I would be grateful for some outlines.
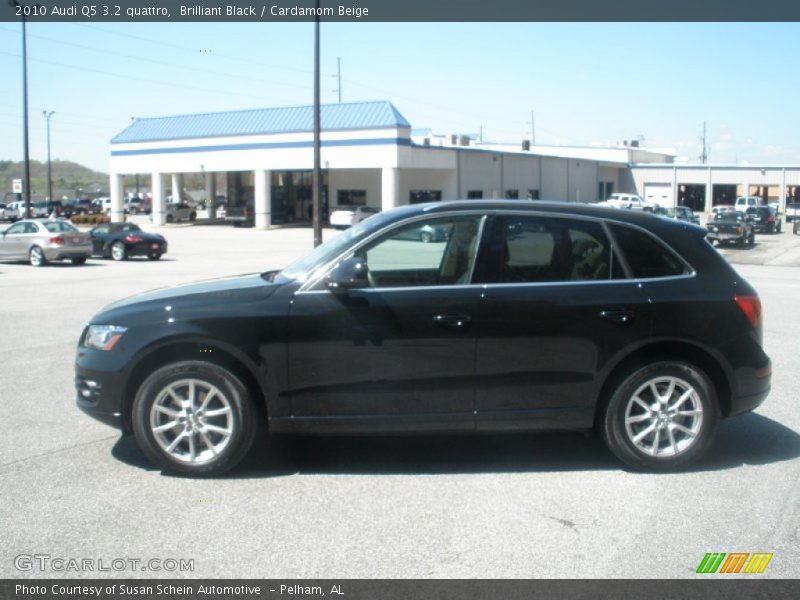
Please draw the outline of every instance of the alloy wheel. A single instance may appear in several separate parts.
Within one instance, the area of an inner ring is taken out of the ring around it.
[[[687,451],[696,441],[703,425],[703,407],[697,390],[685,380],[672,376],[660,376],[647,381],[632,394],[625,408],[625,430],[629,440],[637,450],[648,456],[659,457],[672,457]]]
[[[217,387],[201,379],[187,378],[170,383],[159,392],[150,410],[150,429],[159,447],[173,459],[183,463],[198,465],[213,461],[230,443],[234,434],[234,421],[232,405],[227,396]]]

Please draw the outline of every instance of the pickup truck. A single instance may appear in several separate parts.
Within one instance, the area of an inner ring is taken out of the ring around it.
[[[707,239],[712,242],[716,241],[719,246],[730,242],[734,242],[741,246],[746,244],[753,245],[755,241],[755,230],[753,220],[750,216],[740,211],[718,213],[707,225],[708,232]]]
[[[654,211],[655,205],[646,201],[636,194],[618,193],[614,193],[602,204],[619,208],[638,210],[642,210],[650,212]]]
[[[800,219],[800,202],[786,203],[785,218],[787,223]]]

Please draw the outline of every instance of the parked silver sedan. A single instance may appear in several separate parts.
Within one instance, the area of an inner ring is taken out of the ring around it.
[[[29,261],[32,266],[44,266],[48,261],[69,260],[76,265],[84,264],[92,251],[91,239],[88,233],[81,232],[68,221],[60,219],[31,219],[17,222],[9,227],[0,237],[0,260],[9,261]]]

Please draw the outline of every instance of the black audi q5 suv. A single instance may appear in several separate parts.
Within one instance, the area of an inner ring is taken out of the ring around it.
[[[234,467],[247,452],[261,423],[275,433],[517,432],[535,430],[597,429],[614,455],[635,469],[657,471],[683,469],[707,451],[718,421],[756,408],[770,392],[771,364],[762,347],[762,311],[758,294],[705,239],[706,230],[693,224],[640,212],[571,203],[477,200],[407,206],[380,213],[346,230],[285,269],[153,291],[113,304],[94,316],[79,338],[75,378],[78,406],[93,417],[133,434],[144,453],[163,470],[198,475],[218,474]],[[424,240],[419,231],[444,231],[437,239]]]

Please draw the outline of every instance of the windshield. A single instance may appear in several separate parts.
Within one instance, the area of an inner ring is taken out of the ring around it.
[[[304,282],[319,267],[324,265],[341,253],[349,246],[367,237],[377,230],[383,227],[392,217],[379,214],[347,229],[339,235],[317,247],[311,252],[288,266],[277,274],[274,279],[276,282],[297,281]]]

